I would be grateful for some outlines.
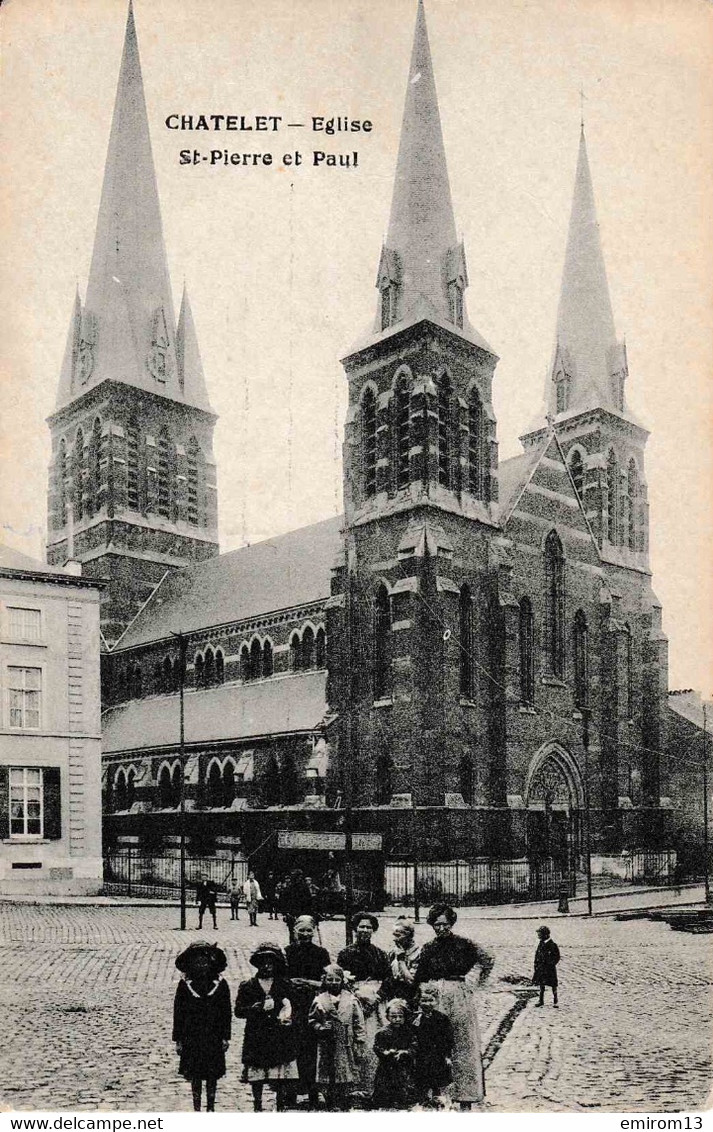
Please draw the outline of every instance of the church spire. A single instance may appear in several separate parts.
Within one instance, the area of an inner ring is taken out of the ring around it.
[[[375,332],[379,333],[391,327],[400,328],[426,318],[445,324],[487,349],[487,345],[472,330],[468,322],[463,293],[468,283],[463,245],[458,243],[423,1],[419,0],[403,117],[387,239],[382,251],[377,280],[380,297]]]
[[[192,405],[210,412],[211,408],[208,396],[193,317],[187,289],[184,284],[176,338],[176,347],[179,383],[185,400]]]
[[[576,175],[557,319],[557,329],[548,400],[549,411],[554,414],[591,408],[602,408],[625,413],[624,384],[626,373],[626,356],[623,344],[617,341],[597,217],[583,123],[582,121]]]

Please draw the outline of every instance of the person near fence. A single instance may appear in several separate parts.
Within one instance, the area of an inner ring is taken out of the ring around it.
[[[182,976],[175,993],[173,1017],[173,1037],[179,1057],[179,1074],[191,1082],[194,1111],[201,1110],[202,1082],[206,1083],[206,1111],[214,1111],[217,1081],[226,1071],[225,1054],[229,1046],[231,1034],[231,1005],[229,988],[222,976],[227,964],[225,953],[218,946],[199,941],[188,946],[177,958],[175,963]]]
[[[390,1109],[405,1110],[412,1106],[416,1099],[416,1089],[414,1075],[417,1047],[417,1037],[411,1021],[411,1012],[405,1000],[396,998],[389,1001],[386,1006],[387,1024],[378,1031],[374,1040],[374,1053],[378,1061],[374,1083],[371,1107],[375,1109]]]
[[[200,878],[196,888],[196,902],[198,906],[199,921],[197,930],[201,930],[203,925],[203,920],[206,909],[210,912],[212,919],[214,929],[217,929],[216,903],[217,899],[217,885],[213,880],[204,876]]]
[[[486,981],[495,962],[486,950],[471,940],[455,934],[452,930],[458,915],[451,906],[436,903],[429,911],[428,922],[434,930],[435,938],[423,946],[415,974],[415,983],[422,988],[426,985],[436,996],[438,1011],[446,1015],[453,1027],[454,1049],[452,1069],[453,1077],[452,1089],[454,1098],[464,1110],[483,1100],[485,1090],[479,1028],[473,989],[475,979],[471,973],[476,967],[480,968],[479,985]]]
[[[387,954],[371,942],[373,934],[379,929],[378,918],[369,912],[359,912],[352,918],[352,927],[355,934],[355,943],[341,950],[337,957],[337,962],[353,980],[352,989],[362,1009],[365,1022],[367,1044],[360,1065],[360,1079],[356,1092],[365,1100],[370,1099],[373,1091],[377,1060],[373,1050],[373,1042],[380,1025],[384,1022],[383,1005],[379,997],[382,983],[389,978],[391,971]]]
[[[322,978],[322,990],[315,998],[310,1010],[309,1025],[317,1038],[316,1083],[324,1088],[327,1105],[330,1110],[346,1110],[350,1107],[352,1094],[360,1079],[360,1065],[366,1046],[366,1033],[363,1013],[357,999],[346,987],[345,972],[338,964],[330,964],[325,968]]]
[[[314,943],[315,921],[311,916],[299,916],[294,925],[295,941],[285,948],[287,964],[286,972],[293,989],[293,1033],[296,1047],[299,1082],[294,1094],[307,1093],[310,1110],[317,1109],[318,1091],[316,1085],[317,1042],[315,1032],[308,1024],[309,1014],[315,996],[321,987],[323,971],[331,962],[328,950]]]
[[[262,1111],[263,1085],[268,1082],[275,1090],[277,1111],[284,1111],[289,1097],[288,1086],[298,1078],[293,1033],[292,988],[286,977],[286,961],[282,949],[276,943],[264,942],[259,945],[250,957],[250,963],[256,970],[255,976],[240,983],[236,997],[235,1016],[246,1019],[242,1051],[243,1079],[251,1084],[254,1112]]]
[[[278,883],[274,872],[270,871],[267,875],[262,885],[263,903],[263,911],[268,912],[268,920],[278,920],[277,905],[277,889]]]
[[[537,934],[539,941],[535,954],[534,964],[533,983],[539,987],[539,1000],[535,1005],[539,1007],[544,1006],[545,987],[549,986],[552,990],[553,996],[553,1007],[558,1008],[558,980],[557,965],[560,960],[560,952],[558,946],[551,938],[550,929],[544,925],[537,929]]]
[[[259,883],[257,881],[254,872],[250,871],[243,885],[243,892],[249,917],[249,922],[250,926],[257,926],[257,917],[262,894]]]
[[[392,999],[404,999],[411,1007],[419,994],[414,979],[421,949],[415,942],[415,924],[406,917],[399,917],[393,929],[394,948],[390,951],[388,957],[391,969],[390,974],[383,982],[380,991],[380,997],[385,1003]]]
[[[427,1107],[438,1103],[439,1098],[452,1079],[452,1060],[454,1044],[453,1029],[448,1017],[436,1009],[437,996],[431,987],[424,985],[420,990],[418,1012],[413,1022],[417,1041],[415,1071],[416,1092],[419,1102]]]
[[[237,877],[233,876],[230,883],[229,897],[230,901],[231,920],[239,921],[239,909],[240,903],[243,893],[243,887]]]

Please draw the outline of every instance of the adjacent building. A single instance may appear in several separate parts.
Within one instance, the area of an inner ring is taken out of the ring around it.
[[[0,893],[96,893],[102,885],[100,684],[99,679],[100,632],[99,627],[100,585],[83,577],[77,564],[65,569],[47,566],[4,546],[0,548]]]

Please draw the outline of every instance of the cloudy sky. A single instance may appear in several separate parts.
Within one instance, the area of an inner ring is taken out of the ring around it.
[[[713,347],[713,67],[713,8],[702,0],[428,0],[426,8],[457,222],[467,246],[470,320],[500,356],[494,389],[501,457],[510,456],[540,403],[551,351],[577,150],[582,88],[588,146],[618,334],[626,337],[630,369],[628,403],[651,431],[646,460],[651,508],[651,561],[671,648],[671,686],[713,691],[713,446],[711,442]],[[376,298],[374,281],[388,214],[416,0],[134,0],[166,243],[177,309],[184,276],[189,288],[211,399],[220,418],[216,432],[221,546],[229,550],[341,510],[341,434],[347,394],[339,360],[373,320]],[[52,409],[75,286],[85,293],[126,15],[125,0],[7,0],[3,5],[2,142],[5,164],[3,202],[6,230],[0,279],[2,412],[0,422],[0,516],[5,540],[31,554],[42,554],[49,438],[44,419]],[[175,113],[280,114],[309,124],[312,114],[372,120],[372,134],[326,138],[306,128],[270,134],[176,134],[163,124]],[[193,146],[275,154],[273,167],[181,167],[178,151]],[[313,149],[349,154],[358,149],[358,168],[313,168]],[[284,169],[281,155],[298,147],[305,157],[299,170]]]

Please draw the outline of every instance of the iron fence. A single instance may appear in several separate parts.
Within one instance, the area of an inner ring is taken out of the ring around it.
[[[487,860],[420,863],[418,867],[418,895],[420,903],[427,904],[442,900],[460,905],[491,904],[556,899],[562,885],[566,885],[569,897],[576,894],[576,879],[574,871],[564,870],[551,857],[537,860]],[[387,862],[385,869],[385,887],[387,904],[408,904],[414,900],[414,865],[408,862]]]
[[[103,890],[105,894],[170,900],[180,898],[180,858],[178,854],[147,856],[128,849],[104,856],[104,877]],[[242,884],[247,877],[248,866],[246,861],[232,857],[192,857],[186,857],[186,882],[189,889],[195,888],[200,879],[206,878],[215,882],[219,895],[226,895],[233,881]]]
[[[647,850],[633,851],[630,855],[627,865],[630,871],[627,878],[634,883],[649,884],[653,883],[670,884],[675,883],[677,856],[676,851],[671,849],[663,850]]]

